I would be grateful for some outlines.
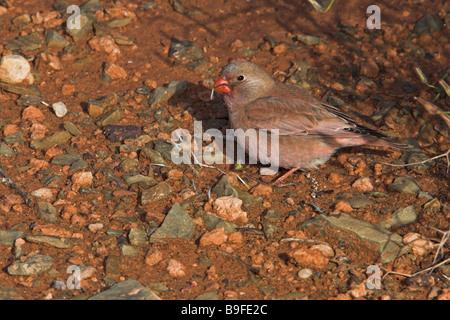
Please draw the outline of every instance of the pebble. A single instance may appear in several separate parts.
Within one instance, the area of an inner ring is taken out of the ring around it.
[[[186,272],[186,269],[184,265],[180,262],[174,259],[169,259],[167,263],[167,267],[166,269],[170,276],[176,278],[182,277],[185,276]]]
[[[6,49],[12,51],[19,51],[23,52],[36,50],[41,48],[44,44],[41,34],[37,32],[34,32],[27,35],[20,36],[17,38],[8,42],[5,46]]]
[[[171,192],[171,188],[169,184],[163,181],[152,187],[144,190],[141,193],[140,202],[142,205],[146,205],[150,203],[162,200],[167,199]]]
[[[26,237],[27,241],[35,243],[44,243],[57,248],[64,249],[72,247],[72,243],[70,239],[65,238],[56,236],[48,235],[30,235]]]
[[[419,183],[413,178],[407,175],[399,177],[398,177],[390,184],[388,186],[389,189],[406,193],[411,194],[415,194],[422,190],[422,189]]]
[[[51,189],[47,188],[42,188],[34,190],[30,193],[31,195],[31,196],[35,197],[41,200],[51,200],[53,197],[53,193]]]
[[[127,75],[127,74],[124,68],[121,67],[116,64],[112,63],[109,63],[105,65],[104,72],[111,80],[121,80],[126,79]]]
[[[368,177],[360,177],[362,178],[358,178],[352,185],[352,189],[353,188],[360,192],[368,192],[373,190],[374,188],[371,179]]]
[[[80,172],[78,173],[74,173],[72,176],[73,188],[71,189],[76,190],[80,187],[89,187],[93,182],[93,176],[92,172]]]
[[[34,82],[34,78],[31,72],[31,67],[28,61],[24,57],[17,55],[9,55],[7,56],[3,56],[0,61],[0,81],[2,81],[11,84],[17,84],[21,83],[27,79],[30,85]]]
[[[62,49],[66,47],[71,43],[67,40],[61,35],[56,31],[53,29],[47,29],[45,34],[45,38],[46,46],[50,48],[58,49]]]
[[[201,237],[199,241],[199,245],[202,246],[207,246],[211,245],[218,246],[226,242],[228,238],[228,236],[224,229],[225,228],[218,228],[211,231],[204,233]]]
[[[163,258],[162,252],[157,249],[151,248],[147,253],[145,259],[145,263],[150,266],[154,266],[158,264]]]
[[[329,261],[329,259],[324,256],[319,250],[313,250],[306,248],[299,248],[289,252],[288,251],[288,256],[294,260],[298,264],[303,267],[311,268],[312,269],[321,270],[325,269]]]
[[[23,232],[14,230],[1,230],[0,228],[0,245],[10,246],[11,247],[15,245],[16,240],[23,238],[24,238],[28,235],[27,234]]]
[[[50,148],[56,145],[62,144],[66,142],[72,138],[72,136],[69,132],[65,131],[59,131],[51,135],[51,136],[39,139],[32,140],[30,144],[30,147],[34,149],[41,150],[45,150]]]
[[[398,209],[393,213],[391,218],[385,221],[380,222],[380,226],[381,226],[388,229],[394,226],[402,226],[416,221],[417,219],[417,215],[415,209],[413,205],[410,205],[410,206]]]
[[[89,298],[88,300],[161,300],[155,293],[142,285],[136,280],[130,279],[118,283],[114,285],[110,288]]]
[[[38,275],[43,273],[47,271],[51,268],[53,261],[52,257],[46,255],[38,254],[33,254],[35,255],[30,254],[22,261],[14,261],[7,269],[8,274],[13,275],[27,276],[34,275]]]
[[[414,33],[419,34],[423,34],[432,33],[441,29],[444,27],[444,23],[438,16],[429,14],[427,13],[426,15],[417,22],[414,29]]]
[[[247,213],[241,209],[242,202],[243,201],[239,199],[232,196],[228,196],[224,197],[220,197],[213,202],[213,206],[214,210],[213,214],[220,218],[224,220],[233,222],[238,223],[247,223],[248,219],[247,217]]]
[[[302,269],[297,273],[298,277],[302,279],[306,279],[312,276],[313,275],[313,271],[311,269],[305,268],[303,269]]]
[[[41,110],[33,106],[28,106],[30,107],[25,108],[22,113],[22,119],[25,120],[34,120],[41,121],[45,119],[45,117]]]
[[[43,201],[45,202],[38,202],[37,205],[37,212],[39,217],[45,221],[49,223],[53,223],[57,222],[58,218],[58,213],[56,209],[51,203],[47,202]]]
[[[194,235],[195,231],[194,224],[191,217],[185,212],[179,203],[175,203],[167,214],[163,222],[160,226],[150,237],[150,241],[161,239],[169,238],[173,238],[192,239]]]
[[[230,196],[238,197],[238,193],[235,188],[231,185],[226,175],[223,175],[220,181],[212,188],[212,192],[213,192],[219,196],[219,197]]]
[[[152,92],[152,96],[150,97],[149,102],[150,107],[160,105],[167,102],[172,98],[185,92],[187,88],[191,85],[190,82],[186,80],[180,81],[173,81],[169,83],[167,87],[158,87]]]
[[[128,238],[131,244],[136,246],[143,245],[147,244],[147,235],[146,231],[138,228],[131,228],[129,232]]]
[[[422,256],[433,250],[433,243],[422,235],[417,233],[410,232],[403,236],[403,243],[406,245],[410,246],[414,255]]]
[[[88,227],[89,231],[93,232],[91,233],[96,233],[104,227],[105,226],[101,223],[91,223],[93,224],[89,224]]]
[[[63,117],[67,114],[68,110],[66,105],[62,102],[55,102],[57,103],[53,103],[51,106],[53,110],[53,111],[57,117]]]

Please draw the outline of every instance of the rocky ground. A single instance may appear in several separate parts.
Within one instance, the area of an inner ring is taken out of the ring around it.
[[[419,165],[402,166],[444,154],[449,150],[449,127],[444,114],[428,109],[414,99],[419,97],[448,112],[450,99],[439,80],[450,83],[448,75],[450,6],[441,1],[377,1],[381,11],[381,30],[366,28],[366,9],[373,2],[360,0],[336,1],[327,13],[317,12],[308,1],[175,0],[135,1],[0,0],[0,172],[0,297],[7,299],[113,299],[122,298],[182,300],[192,299],[449,299],[449,175],[445,156]],[[280,81],[300,85],[325,102],[338,107],[366,126],[416,146],[413,151],[405,152],[375,148],[353,148],[340,152],[324,165],[309,174],[296,172],[280,187],[268,186],[274,176],[260,176],[260,165],[175,165],[171,160],[171,134],[177,127],[193,131],[194,120],[203,120],[203,128],[227,129],[227,112],[219,93],[210,101],[210,83],[228,62],[239,59],[252,60]],[[69,4],[81,7],[80,28],[71,28],[75,22]],[[379,275],[382,279],[379,288],[367,287],[367,280]]]

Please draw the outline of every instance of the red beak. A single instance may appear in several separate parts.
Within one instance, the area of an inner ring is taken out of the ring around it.
[[[215,82],[214,89],[216,90],[223,93],[230,93],[231,90],[228,82],[221,77]]]

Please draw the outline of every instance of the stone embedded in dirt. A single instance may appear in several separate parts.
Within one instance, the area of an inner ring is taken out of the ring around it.
[[[154,266],[158,264],[163,258],[162,252],[155,248],[151,248],[147,253],[145,259],[145,263],[150,266]]]
[[[156,180],[153,178],[148,176],[140,175],[142,174],[138,174],[136,175],[128,176],[124,176],[124,178],[127,184],[130,186],[134,184],[138,184],[144,188],[145,189],[156,184]]]
[[[264,235],[265,235],[267,239],[271,239],[275,234],[278,228],[268,220],[263,220],[262,224],[263,228]]]
[[[413,178],[408,175],[403,175],[405,176],[398,177],[390,184],[388,185],[388,189],[398,191],[410,194],[415,194],[422,190],[421,185]]]
[[[227,196],[225,197],[221,197],[217,199],[213,202],[213,207],[214,209],[213,214],[220,218],[224,220],[242,224],[247,223],[248,219],[247,217],[247,213],[241,210],[242,200],[232,196]]]
[[[31,67],[28,61],[23,57],[19,55],[8,55],[2,57],[0,61],[0,81],[2,81],[11,84],[18,84],[27,81],[28,84],[32,84],[34,82],[34,78],[31,72]]]
[[[114,108],[112,109],[106,113],[100,116],[96,123],[97,126],[102,127],[113,124],[121,119],[121,112],[119,108]]]
[[[203,234],[200,239],[199,241],[199,245],[202,246],[207,246],[211,245],[218,246],[226,242],[228,238],[227,234],[223,228],[217,228],[215,229],[210,231]]]
[[[207,292],[196,296],[194,300],[219,300],[218,291],[214,290],[214,291]]]
[[[139,249],[131,245],[124,244],[120,246],[120,252],[122,256],[131,257],[136,255],[139,253]]]
[[[311,66],[307,61],[301,61],[299,62],[295,62],[294,65],[289,71],[291,74],[288,78],[286,82],[300,87],[305,89],[309,89],[310,87],[308,72],[310,70]]]
[[[131,228],[129,232],[128,238],[131,244],[134,245],[138,246],[139,245],[143,245],[147,243],[148,242],[147,238],[147,234],[146,231],[138,228]]]
[[[313,36],[309,35],[305,35],[301,34],[303,35],[296,35],[292,38],[303,43],[306,45],[317,45],[321,43],[321,39],[318,37]]]
[[[242,190],[236,189],[238,194],[238,198],[242,200],[244,208],[248,210],[250,210],[254,208],[263,203],[263,199],[262,197],[257,195],[253,195],[247,192]]]
[[[38,96],[30,95],[21,95],[16,101],[16,103],[20,106],[26,107],[34,105],[38,105],[43,101],[42,97]]]
[[[330,258],[334,257],[334,251],[330,246],[323,244],[316,244],[318,245],[314,245],[309,248],[311,250],[319,250],[325,257]]]
[[[140,201],[142,205],[144,205],[157,201],[163,200],[167,198],[171,192],[171,188],[169,184],[163,181],[152,187],[144,190],[141,193]]]
[[[403,243],[408,246],[411,247],[413,254],[416,255],[422,256],[431,251],[434,247],[432,242],[424,237],[423,235],[416,233],[411,232],[403,236]]]
[[[46,255],[38,254],[33,255],[31,254],[26,257],[24,261],[16,261],[11,264],[7,269],[8,274],[13,275],[27,276],[34,275],[38,275],[43,273],[50,269],[52,265],[53,261],[52,257]]]
[[[255,195],[260,196],[270,197],[273,191],[271,186],[264,184],[258,184],[258,185],[253,188],[252,187],[251,193]]]
[[[53,193],[51,189],[47,188],[41,188],[34,190],[29,194],[32,196],[41,200],[49,200],[53,199]]]
[[[301,269],[297,274],[300,279],[306,279],[312,276],[313,275],[313,271],[312,270],[308,268],[303,268],[305,269]]]
[[[378,65],[373,58],[368,58],[367,60],[361,63],[360,73],[362,77],[363,76],[370,78],[375,78],[378,76],[379,72],[379,67]]]
[[[6,157],[13,157],[15,156],[15,152],[14,149],[11,148],[6,145],[6,143],[1,143],[0,146],[0,155]]]
[[[41,35],[37,32],[33,32],[32,34],[20,36],[17,38],[8,42],[5,46],[6,49],[12,51],[19,51],[23,52],[37,50],[35,49],[39,49],[43,46],[44,42]]]
[[[76,190],[81,187],[89,187],[93,182],[93,176],[92,172],[79,172],[73,174],[71,179],[73,183],[73,190]]]
[[[65,131],[60,131],[55,133],[51,136],[40,139],[36,139],[31,141],[30,146],[31,148],[39,150],[45,150],[50,148],[56,145],[59,145],[64,143],[71,139],[72,136],[69,132]]]
[[[85,2],[80,6],[80,8],[81,12],[86,13],[95,13],[98,11],[102,12],[104,10],[102,6],[100,5],[99,0],[89,0]]]
[[[24,142],[22,133],[21,131],[17,131],[17,132],[6,135],[5,136],[3,139],[4,142],[9,145],[14,144],[20,144]]]
[[[72,247],[72,241],[69,239],[61,237],[49,235],[30,235],[26,237],[27,241],[35,243],[44,243],[54,247],[64,249]]]
[[[133,125],[106,125],[103,129],[105,135],[109,141],[114,142],[122,141],[126,139],[132,139],[142,135],[142,130],[140,127]]]
[[[127,75],[127,74],[124,68],[121,67],[116,64],[112,63],[106,63],[104,69],[104,74],[110,78],[108,79],[115,80],[121,80],[126,79]]]
[[[180,81],[173,81],[169,83],[167,87],[158,87],[152,92],[152,96],[150,97],[149,102],[150,107],[162,104],[168,102],[171,98],[175,97],[184,93],[191,84],[190,82],[186,80]]]
[[[299,248],[294,250],[287,253],[289,257],[293,259],[299,266],[309,268],[316,270],[324,270],[329,262],[329,259],[323,255],[321,251],[317,250],[314,250],[306,248]]]
[[[417,215],[415,209],[413,205],[411,205],[406,207],[398,209],[393,213],[392,212],[392,217],[386,220],[379,223],[379,225],[383,227],[388,229],[394,226],[402,226],[416,221],[417,219]]]
[[[47,47],[57,49],[62,49],[69,45],[71,43],[56,31],[53,29],[47,29],[45,35],[45,40]]]
[[[352,185],[352,189],[353,188],[360,192],[368,192],[373,190],[374,188],[371,179],[368,177],[360,177],[362,178],[358,178]]]
[[[130,279],[118,283],[114,285],[110,288],[89,298],[88,300],[161,300],[154,292],[148,289],[135,280]]]
[[[75,162],[82,159],[82,155],[80,154],[57,154],[52,158],[51,163],[52,165],[69,166],[73,164]]]
[[[278,208],[276,207],[272,207],[264,212],[262,216],[263,219],[266,220],[273,222],[276,222],[280,220],[281,216],[281,214]]]
[[[105,270],[106,278],[113,281],[119,281],[120,277],[120,257],[116,255],[109,255],[105,260]]]
[[[440,30],[444,27],[444,22],[436,15],[432,15],[428,13],[426,15],[417,22],[414,29],[414,33],[419,34],[433,33],[434,32]]]
[[[302,225],[303,228],[310,228],[314,226],[327,227],[335,227],[349,231],[355,234],[363,240],[371,244],[375,244],[378,248],[378,252],[381,258],[380,263],[387,263],[392,261],[400,255],[405,253],[405,248],[404,250],[401,236],[386,229],[366,222],[355,219],[344,213],[343,213],[337,217],[321,215],[309,220],[305,221]],[[345,237],[344,233],[339,237]]]
[[[186,275],[186,267],[180,262],[174,259],[169,259],[167,263],[167,267],[166,269],[170,276],[176,278],[182,277]]]
[[[105,226],[101,223],[92,223],[88,225],[89,232],[90,230],[92,233],[96,233],[104,227]]]
[[[23,232],[14,230],[0,230],[0,245],[10,246],[10,247],[14,246],[16,240],[22,238],[26,238],[27,234]]]
[[[19,95],[28,95],[41,96],[41,93],[38,87],[34,84],[30,86],[16,85],[0,82],[0,88],[8,92],[10,92]]]
[[[78,136],[82,135],[82,133],[72,122],[68,121],[64,124],[64,129],[74,136]]]
[[[117,58],[121,53],[120,49],[119,48],[116,44],[114,40],[111,36],[107,35],[108,36],[99,37],[95,36],[89,40],[89,44],[92,49],[96,51],[102,51],[106,52],[109,56],[109,61],[115,61]]]
[[[358,209],[366,207],[375,203],[366,196],[361,194],[362,195],[355,195],[345,200],[353,209]]]
[[[53,223],[57,222],[58,218],[58,213],[56,209],[51,203],[47,202],[43,201],[45,202],[38,202],[37,205],[37,212],[39,217],[45,221],[49,223]]]
[[[233,188],[228,179],[226,175],[223,175],[221,179],[212,189],[212,191],[220,197],[227,196],[231,196],[238,197],[238,193],[235,188]]]
[[[192,219],[183,209],[179,203],[175,203],[167,214],[163,222],[157,230],[150,236],[150,240],[157,240],[169,238],[173,238],[192,239],[194,235],[195,231],[194,224]]]
[[[81,13],[78,17],[78,19],[74,19],[69,22],[70,21],[67,22],[66,27],[66,32],[72,37],[75,42],[77,42],[88,35],[93,29],[93,23],[94,19],[92,15]],[[74,25],[79,21],[79,25]]]
[[[41,121],[45,119],[45,115],[42,112],[42,111],[37,108],[33,106],[28,106],[30,107],[25,108],[22,113],[22,120],[32,120]]]
[[[344,213],[349,213],[353,211],[353,209],[349,203],[341,200],[342,201],[338,201],[334,206],[333,214]]]
[[[204,57],[202,52],[198,46],[194,42],[186,41],[180,41],[176,39],[172,39],[171,46],[169,52],[169,57],[173,58],[176,62],[182,65],[188,69],[197,73],[202,74],[206,72],[214,66],[209,60]]]
[[[51,105],[51,107],[53,110],[53,111],[57,117],[63,117],[67,114],[68,110],[66,105],[62,102],[56,102]]]

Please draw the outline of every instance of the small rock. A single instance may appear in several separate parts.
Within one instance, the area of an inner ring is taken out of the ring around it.
[[[184,266],[181,262],[178,261],[173,259],[169,259],[168,261],[166,270],[168,271],[169,275],[175,278],[181,277],[185,276],[186,272],[186,270]]]
[[[373,58],[368,58],[366,61],[361,64],[360,74],[363,76],[370,78],[375,78],[377,77],[379,73],[379,69],[378,65]]]
[[[128,238],[131,244],[137,246],[141,245],[145,245],[148,241],[147,240],[147,234],[144,230],[136,228],[131,228],[129,232]]]
[[[62,144],[66,142],[72,138],[72,136],[69,132],[65,131],[60,131],[55,133],[51,136],[40,139],[36,139],[31,141],[30,146],[31,148],[39,150],[43,150],[48,149],[56,145]]]
[[[293,251],[288,252],[288,256],[294,259],[296,263],[297,263],[301,266],[318,270],[322,270],[325,269],[329,261],[329,259],[324,256],[319,250],[313,250],[305,248],[300,248]]]
[[[12,51],[19,51],[23,52],[36,50],[41,48],[43,46],[44,42],[41,36],[38,32],[34,32],[32,33],[27,35],[21,36],[15,39],[8,42],[5,46],[6,49]]]
[[[227,234],[223,228],[217,228],[202,235],[200,239],[199,244],[201,246],[207,246],[211,245],[218,246],[226,242],[228,238]]]
[[[142,205],[145,205],[154,202],[166,199],[169,195],[171,192],[171,188],[169,184],[165,182],[161,182],[156,185],[150,188],[143,190],[141,194],[141,198],[140,201]]]
[[[10,55],[6,56],[3,56],[0,61],[0,81],[2,81],[11,84],[17,84],[21,83],[26,80],[27,80],[30,85],[34,82],[34,78],[31,72],[31,67],[28,61],[24,57],[17,55]]]
[[[218,217],[224,220],[239,223],[247,223],[248,220],[246,212],[242,211],[241,206],[243,201],[239,199],[232,196],[227,196],[225,197],[221,197],[217,199],[213,202],[214,214]]]
[[[51,106],[56,116],[61,118],[62,117],[63,117],[67,114],[68,110],[66,105],[62,102],[56,102],[57,103],[53,103]]]
[[[302,269],[297,273],[298,277],[302,279],[306,279],[312,276],[313,275],[313,271],[311,269],[305,268],[303,269]]]
[[[413,178],[407,175],[399,177],[398,177],[390,184],[388,186],[389,189],[402,192],[411,194],[415,194],[421,191],[421,187],[419,183]]]
[[[13,275],[27,276],[34,275],[38,275],[43,273],[50,269],[54,260],[50,256],[38,254],[33,255],[29,254],[24,261],[16,261],[11,264],[7,269],[8,274]]]
[[[221,179],[212,189],[213,192],[219,196],[219,197],[230,196],[238,197],[238,192],[232,186],[229,182],[229,181],[226,175],[223,175]]]
[[[113,63],[110,63],[105,65],[104,72],[111,80],[117,80],[126,79],[127,75],[126,70],[121,67]]]
[[[414,29],[414,33],[419,34],[421,34],[432,33],[441,29],[445,26],[443,22],[438,16],[429,14],[427,14],[417,22]]]
[[[31,195],[31,196],[35,197],[41,200],[51,200],[53,197],[53,193],[51,189],[47,188],[42,188],[34,190],[30,193]]]
[[[27,241],[37,243],[44,243],[54,247],[64,249],[72,247],[72,243],[71,243],[70,239],[65,238],[56,236],[48,235],[28,235],[26,239]]]
[[[294,36],[295,39],[307,45],[317,45],[321,43],[321,39],[318,37],[313,36],[309,35],[298,35]]]
[[[45,36],[45,40],[47,47],[51,48],[60,49],[64,48],[70,44],[71,43],[67,40],[61,35],[56,31],[52,29],[47,29],[46,32]]]
[[[325,257],[330,258],[334,257],[334,251],[330,246],[323,244],[317,244],[319,245],[314,245],[309,248],[311,250],[319,250]]]
[[[28,235],[25,233],[20,231],[10,230],[0,230],[0,245],[10,246],[11,247],[15,245],[15,241],[18,239],[24,238]]]
[[[116,255],[109,255],[105,260],[105,268],[106,278],[115,281],[119,281],[120,277],[120,257]]]
[[[417,215],[415,209],[413,205],[410,205],[410,206],[398,209],[393,213],[391,218],[385,221],[380,222],[381,226],[388,229],[394,226],[402,226],[416,221],[417,219]]]
[[[142,133],[142,129],[140,127],[132,125],[106,125],[103,129],[106,136],[111,142],[115,142],[122,141],[126,139],[133,139],[138,137],[143,134]]]
[[[403,238],[403,243],[411,247],[412,251],[414,255],[422,256],[433,250],[433,243],[422,235],[417,233],[413,233],[411,232],[406,234]]]
[[[89,187],[93,182],[93,177],[92,172],[80,172],[78,173],[74,173],[72,177],[73,187],[72,189],[77,189],[80,187]]]
[[[125,244],[120,247],[120,251],[123,256],[126,256],[131,257],[136,255],[139,253],[139,249],[131,245],[127,245]]]
[[[101,223],[91,223],[93,224],[89,224],[88,227],[89,231],[93,232],[91,233],[96,233],[103,228],[104,225]]]
[[[141,285],[138,281],[130,279],[119,283],[114,285],[110,288],[104,291],[89,298],[89,300],[161,300],[154,292]]]
[[[45,119],[45,117],[41,110],[33,106],[28,106],[30,107],[25,108],[22,113],[22,118],[23,120],[27,120],[31,119],[32,120],[36,120],[41,121]]]
[[[161,261],[163,257],[161,252],[158,250],[153,248],[148,251],[146,256],[145,259],[145,263],[150,266],[152,266],[156,265]]]
[[[368,192],[373,190],[374,188],[372,184],[371,179],[368,177],[360,177],[362,178],[358,178],[352,185],[352,188],[354,188],[358,191],[363,192]]]
[[[54,223],[57,221],[58,217],[58,213],[56,209],[51,203],[47,202],[38,202],[38,206],[37,211],[39,217],[49,223]]]
[[[150,107],[162,104],[168,102],[170,99],[179,95],[186,91],[190,84],[191,83],[186,80],[181,81],[171,81],[167,87],[158,87],[153,91],[152,95],[149,100]]]
[[[162,224],[150,237],[151,240],[154,240],[170,238],[175,238],[192,239],[194,235],[195,231],[194,224],[191,217],[183,210],[179,203],[175,203],[167,214]]]
[[[84,13],[81,13],[78,17],[78,19],[74,19],[70,21],[71,23],[68,22],[66,26],[66,32],[72,37],[75,42],[77,42],[88,35],[93,29],[93,20],[92,16]],[[75,24],[78,20],[79,22],[79,26],[75,25]]]

